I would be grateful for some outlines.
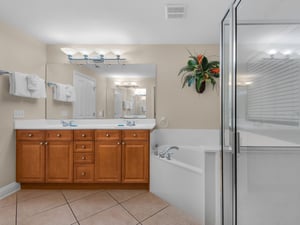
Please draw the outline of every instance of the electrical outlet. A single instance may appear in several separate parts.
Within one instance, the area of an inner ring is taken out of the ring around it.
[[[24,118],[25,114],[24,110],[14,110],[14,112],[13,117],[16,118]]]

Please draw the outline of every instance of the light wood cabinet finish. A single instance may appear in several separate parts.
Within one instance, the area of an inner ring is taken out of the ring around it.
[[[48,130],[50,131],[46,131],[46,140],[49,141],[53,140],[56,141],[73,141],[73,131],[71,130]]]
[[[74,182],[79,183],[93,183],[94,181],[94,165],[92,164],[75,164],[74,169]]]
[[[121,138],[121,130],[96,130],[95,133],[95,140],[109,141],[112,140],[120,140]]]
[[[74,133],[74,138],[75,140],[90,141],[94,140],[94,130],[75,130]]]
[[[20,140],[29,141],[34,141],[38,140],[39,141],[43,141],[45,138],[45,133],[44,131],[36,130],[17,130],[16,134],[16,138],[19,142]]]

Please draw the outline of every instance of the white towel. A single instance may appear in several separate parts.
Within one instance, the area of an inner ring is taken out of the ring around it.
[[[75,88],[71,85],[65,85],[65,90],[66,98],[67,102],[74,102],[75,100]]]
[[[75,90],[73,86],[71,85],[67,85],[59,83],[53,83],[55,84],[53,90],[53,99],[57,101],[70,102],[74,102],[75,100]]]
[[[46,98],[46,91],[45,84],[45,80],[36,75],[28,75],[27,78],[27,88],[29,89],[32,98]]]
[[[27,87],[27,78],[26,80],[27,75],[19,72],[15,72],[11,74],[10,73],[9,80],[10,84],[10,88],[9,92],[11,95],[25,97],[31,97],[31,95]]]

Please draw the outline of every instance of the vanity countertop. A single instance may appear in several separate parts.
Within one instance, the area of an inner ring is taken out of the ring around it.
[[[128,120],[124,119],[88,119],[80,120],[76,119],[72,120],[54,120],[39,119],[35,120],[14,120],[14,129],[17,130],[34,129],[43,130],[55,130],[59,129],[63,130],[90,129],[112,129],[123,130],[128,129],[133,130],[131,129],[136,129],[152,130],[156,124],[155,119],[132,119]],[[135,125],[127,125],[127,122],[132,123],[134,122]],[[64,123],[66,125],[63,125],[63,121]]]

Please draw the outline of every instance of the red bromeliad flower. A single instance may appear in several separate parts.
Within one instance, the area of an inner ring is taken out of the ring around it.
[[[219,68],[214,68],[209,70],[211,71],[209,72],[216,74],[217,74],[221,71],[220,70]]]
[[[197,57],[198,61],[198,64],[201,64],[203,59],[203,55],[199,54]]]

